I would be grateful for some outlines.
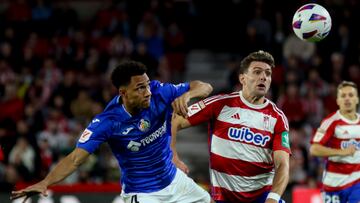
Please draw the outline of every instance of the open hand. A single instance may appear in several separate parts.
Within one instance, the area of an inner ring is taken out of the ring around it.
[[[188,94],[189,93],[184,93],[184,94],[177,98],[172,102],[172,107],[175,113],[176,113],[186,118],[187,116],[188,109],[187,109],[190,98]]]
[[[24,189],[16,191],[12,191],[11,194],[10,199],[13,200],[18,198],[25,197],[25,198],[23,201],[23,203],[25,203],[27,199],[34,195],[39,194],[43,194],[41,195],[47,196],[46,189],[47,191],[47,187],[43,184],[45,183],[40,182],[39,183],[32,185]]]

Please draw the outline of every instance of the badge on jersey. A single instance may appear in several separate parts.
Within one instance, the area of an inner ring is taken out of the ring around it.
[[[288,133],[289,132],[286,131],[282,132],[281,136],[283,138],[281,139],[282,141],[282,146],[288,148],[290,148],[290,145]]]
[[[89,140],[93,132],[87,129],[85,129],[79,139],[80,144],[81,143],[84,143]]]
[[[145,132],[149,130],[150,126],[150,122],[144,119],[141,119],[138,125],[138,128],[143,132]]]
[[[203,101],[201,101],[199,102],[194,104],[189,107],[188,108],[188,116],[191,116],[195,114],[201,110],[201,109],[205,108],[205,105]]]
[[[270,130],[270,117],[268,115],[264,115],[263,121],[264,127],[264,129]]]

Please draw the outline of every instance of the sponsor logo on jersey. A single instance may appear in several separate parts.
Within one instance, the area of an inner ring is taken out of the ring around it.
[[[85,129],[81,135],[79,139],[80,144],[81,143],[84,143],[89,140],[93,132],[87,129]]]
[[[152,133],[146,137],[140,140],[140,142],[132,141],[131,140],[127,146],[128,149],[134,152],[135,152],[139,151],[141,146],[145,147],[147,145],[153,142],[157,139],[162,136],[166,133],[166,121],[165,121],[162,126]]]
[[[131,151],[135,152],[139,151],[139,149],[141,145],[142,144],[134,141],[130,141],[128,145],[127,144],[127,149],[131,150]]]
[[[129,127],[125,129],[122,133],[123,135],[127,135],[130,131],[134,129],[134,127]]]
[[[265,146],[270,140],[270,136],[266,135],[262,135],[261,133],[255,133],[251,131],[252,130],[246,127],[238,128],[230,127],[228,131],[228,137],[233,140],[244,141],[242,142],[248,143],[252,143],[259,146]]]
[[[140,142],[141,142],[143,146],[146,146],[148,144],[152,143],[152,142],[166,133],[166,120],[161,127],[146,137],[141,140]]]
[[[138,128],[143,132],[145,132],[149,130],[150,126],[150,122],[144,119],[142,119],[139,121]]]
[[[234,119],[240,120],[240,114],[239,113],[235,113],[235,114],[230,117]]]
[[[283,147],[290,148],[290,145],[288,133],[289,132],[285,131],[284,132],[283,131],[281,135],[282,139],[281,140],[283,141],[281,142]]]
[[[347,141],[342,141],[341,144],[341,148],[343,149],[347,148],[351,145],[354,145],[358,151],[359,149],[360,151],[360,141],[358,141],[354,139],[351,139]]]

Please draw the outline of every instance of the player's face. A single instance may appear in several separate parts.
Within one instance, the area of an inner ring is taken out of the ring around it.
[[[133,109],[140,109],[147,108],[150,106],[151,94],[150,85],[150,81],[146,73],[142,75],[132,76],[131,79],[130,84],[121,90],[122,97],[124,97],[124,99],[129,107]]]
[[[239,79],[243,87],[243,92],[247,92],[247,94],[252,95],[257,97],[261,97],[265,96],[269,89],[271,82],[272,70],[270,65],[266,63],[257,61],[254,61],[250,63],[248,70],[244,74],[240,74]]]
[[[357,104],[359,103],[359,99],[357,91],[354,87],[348,86],[346,86],[340,89],[339,90],[337,94],[337,103],[340,109],[340,110],[348,112],[356,111]]]

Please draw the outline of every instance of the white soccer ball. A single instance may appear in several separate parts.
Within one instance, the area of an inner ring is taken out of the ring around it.
[[[328,12],[325,8],[320,5],[314,3],[310,3],[302,6],[297,10],[293,17],[292,26],[295,33],[300,39],[312,42],[316,42],[321,40],[325,38],[329,34],[332,25],[331,18]]]

